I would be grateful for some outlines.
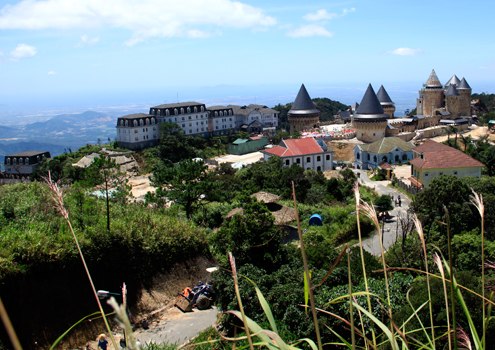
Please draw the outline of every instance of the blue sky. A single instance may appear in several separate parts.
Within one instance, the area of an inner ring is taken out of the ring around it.
[[[495,92],[495,50],[492,25],[495,3],[491,0],[456,1],[390,0],[346,1],[176,0],[36,0],[14,1],[0,1],[0,106],[15,104],[26,105],[40,103],[62,105],[69,100],[83,100],[89,105],[119,102],[172,102],[176,99],[190,99],[245,87],[260,91],[253,95],[281,91],[280,98],[295,95],[301,83],[305,83],[309,92],[318,91],[321,96],[327,87],[353,87],[363,92],[370,81],[377,89],[381,84],[395,86],[408,82],[418,90],[434,67],[441,81],[447,81],[454,73],[467,79],[474,91]]]

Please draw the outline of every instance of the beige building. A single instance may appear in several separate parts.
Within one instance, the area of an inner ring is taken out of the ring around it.
[[[413,158],[410,162],[412,175],[410,179],[412,184],[419,188],[427,187],[434,178],[443,175],[450,175],[458,177],[481,177],[481,171],[484,166],[482,163],[459,150],[431,140],[427,140],[422,145],[418,146],[413,149]]]

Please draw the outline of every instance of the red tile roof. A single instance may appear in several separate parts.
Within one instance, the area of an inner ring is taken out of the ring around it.
[[[275,146],[269,149],[264,150],[263,152],[281,157],[298,156],[302,156],[312,154],[320,153],[324,152],[324,151],[314,138],[304,138],[300,139],[292,139],[282,140],[284,146]]]
[[[427,140],[421,145],[414,148],[415,158],[410,161],[410,164],[420,169],[438,169],[455,168],[478,167],[483,167],[484,165],[477,160],[467,155],[461,151],[451,147],[431,140]],[[423,159],[418,155],[423,154]]]

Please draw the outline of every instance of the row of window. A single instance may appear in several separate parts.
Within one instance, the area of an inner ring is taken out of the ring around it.
[[[407,161],[408,159],[407,154],[403,154],[402,157],[402,161]],[[396,163],[400,161],[400,159],[399,155],[395,155],[394,159]],[[388,162],[388,158],[387,156],[383,156],[382,159],[383,162]],[[374,156],[373,157],[373,162],[376,163],[377,163],[378,159],[376,155]],[[356,153],[356,158],[359,160],[361,157],[360,153]],[[367,154],[367,160],[370,161],[371,159],[370,154]]]
[[[155,118],[143,118],[145,119],[134,120],[133,119],[131,123],[129,122],[131,121],[122,119],[120,121],[120,126],[130,127],[129,126],[134,127],[148,125],[154,125],[156,122]]]
[[[311,163],[311,157],[306,157],[306,163]],[[296,164],[300,164],[301,162],[301,158],[296,158]],[[327,154],[325,157],[326,161],[330,161],[330,155]],[[286,165],[290,165],[290,159],[286,159],[285,162]],[[320,162],[321,160],[321,156],[317,156],[316,159],[317,162]]]
[[[191,107],[185,107],[187,108],[181,107],[180,109],[176,108],[173,109],[173,113],[174,115],[178,115],[180,110],[180,114],[191,113],[191,112],[196,113],[198,113],[198,109],[195,105],[191,110]],[[171,112],[171,109],[151,108],[151,112],[150,114],[162,116],[170,116]],[[204,112],[205,110],[204,106],[201,106],[199,110],[200,112]]]

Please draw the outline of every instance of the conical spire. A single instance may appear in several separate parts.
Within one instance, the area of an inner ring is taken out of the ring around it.
[[[451,85],[457,85],[457,87],[460,83],[460,81],[458,77],[454,74],[445,85],[445,88],[448,88],[450,84]]]
[[[434,69],[432,69],[432,72],[431,72],[429,77],[425,84],[425,87],[428,88],[435,88],[442,87],[442,85],[439,80]]]
[[[463,77],[459,84],[458,83],[457,89],[471,89],[470,85],[467,82],[464,77]]]
[[[316,110],[316,106],[315,105],[311,99],[304,85],[305,84],[302,84],[298,93],[292,105],[291,110]]]
[[[369,84],[367,89],[360,104],[356,111],[356,114],[379,115],[384,113],[383,109],[375,93],[371,84]]]
[[[381,86],[377,93],[377,97],[381,105],[394,104],[384,87],[382,84]]]
[[[452,85],[449,85],[446,92],[445,93],[446,96],[458,96],[459,94],[458,92],[455,84],[450,84]]]

